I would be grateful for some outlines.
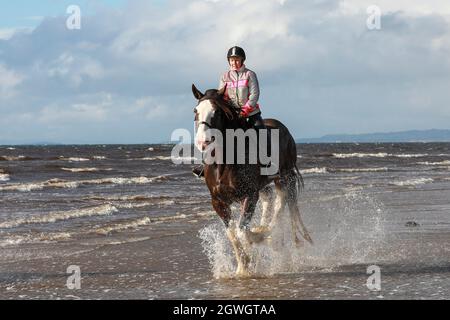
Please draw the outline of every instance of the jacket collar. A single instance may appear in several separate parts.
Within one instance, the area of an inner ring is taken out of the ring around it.
[[[233,70],[230,66],[230,71],[235,71],[239,72],[239,73],[244,71],[246,68],[245,64],[243,64],[240,69],[236,70]]]

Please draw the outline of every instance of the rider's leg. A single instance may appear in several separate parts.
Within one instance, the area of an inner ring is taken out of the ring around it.
[[[260,130],[262,129],[266,129],[267,135],[267,150],[266,154],[267,156],[271,155],[271,140],[269,132],[261,116],[261,112],[257,114],[253,115],[248,118],[249,121],[253,127],[257,132],[258,141],[258,145],[259,147],[259,142]]]

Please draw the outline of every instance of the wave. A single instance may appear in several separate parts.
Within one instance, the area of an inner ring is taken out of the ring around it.
[[[19,155],[21,156],[0,156],[0,161],[25,161],[42,160],[39,158],[35,158],[27,156]]]
[[[390,156],[394,157],[405,158],[412,158],[425,157],[430,155],[428,154],[391,154]]]
[[[27,192],[35,190],[41,190],[45,188],[76,188],[85,185],[113,184],[115,185],[132,184],[147,184],[162,181],[168,180],[168,176],[158,176],[149,178],[141,176],[142,177],[123,178],[117,177],[98,179],[69,181],[61,179],[53,179],[42,182],[26,183],[12,184],[0,186],[0,191],[16,191]]]
[[[410,158],[425,157],[429,155],[427,154],[391,154],[383,152],[379,152],[381,153],[333,153],[334,158],[363,158],[370,157],[381,158],[389,157]]]
[[[79,237],[84,235],[93,234],[108,235],[114,232],[119,232],[125,230],[133,229],[152,224],[159,224],[168,221],[174,221],[198,217],[210,217],[215,215],[215,211],[204,211],[192,215],[178,214],[176,216],[154,217],[146,217],[125,221],[108,226],[93,228],[81,231],[82,232],[49,232],[51,233],[41,232],[36,234],[28,233],[25,235],[11,235],[0,241],[0,247],[12,246],[24,243],[33,243],[61,241],[68,240],[74,237]],[[96,215],[101,212],[101,207],[105,208],[104,214],[108,214],[108,206],[112,212],[116,212],[117,208],[114,206],[108,205],[96,207],[92,208],[93,209],[97,208],[97,214],[91,214]],[[88,216],[88,209],[84,209],[84,216]],[[40,223],[53,222],[51,221],[45,221],[41,222],[32,222],[35,223]],[[14,222],[19,222],[18,220],[8,222],[11,224]],[[66,216],[68,212],[74,212],[75,210],[65,212]],[[127,238],[124,243],[129,242]],[[122,244],[120,243],[109,243],[112,244]],[[45,220],[42,216],[40,220]],[[197,221],[192,219],[189,221]],[[54,216],[57,213],[53,213]]]
[[[166,201],[161,201],[156,203],[151,201],[135,203],[126,203],[116,204],[114,205],[118,208],[124,208],[128,209],[139,208],[150,206],[157,204],[159,206],[163,206],[174,205],[176,201],[172,200],[164,200]]]
[[[135,158],[129,159],[127,160],[134,161],[152,161],[157,160],[166,161],[170,161],[176,162],[174,161],[186,163],[187,162],[192,162],[196,161],[201,160],[201,159],[194,157],[181,157],[161,156],[154,156],[156,157],[151,157]]]
[[[86,208],[82,209],[78,209],[63,211],[52,212],[45,215],[33,217],[25,218],[21,218],[0,223],[0,228],[12,228],[17,227],[23,225],[34,224],[53,223],[57,221],[72,219],[76,218],[94,216],[109,215],[119,210],[114,206],[109,204],[104,205]]]
[[[92,158],[95,160],[105,160],[108,158],[105,156],[93,156]]]
[[[312,174],[316,173],[317,174],[321,174],[328,173],[327,167],[326,169],[325,167],[319,168],[316,167],[314,168],[300,170],[301,174]]]
[[[334,169],[338,172],[387,172],[388,170],[388,168],[384,167],[378,167],[374,168],[350,168]]]
[[[386,157],[389,155],[386,153],[333,153],[332,155],[336,158],[352,158],[356,157],[360,158],[367,157],[376,157],[381,158]]]
[[[90,161],[90,159],[78,157],[68,157],[70,158],[62,157],[62,156],[57,158],[58,160],[74,162],[83,162]]]
[[[109,171],[114,170],[111,168],[101,169],[93,167],[94,168],[68,168],[62,167],[61,169],[65,171],[76,172],[74,173],[83,172],[92,172],[105,171]]]
[[[397,186],[415,186],[433,182],[435,180],[431,178],[418,178],[416,179],[411,179],[403,181],[392,182],[391,184]]]
[[[446,161],[434,162],[417,162],[417,164],[432,166],[449,166],[450,164],[450,160],[444,160]]]
[[[299,171],[303,174],[320,174],[333,173],[337,173],[341,172],[342,173],[363,172],[387,172],[389,169],[385,167],[367,168],[338,168],[314,167],[316,168],[304,169]]]
[[[0,247],[12,246],[24,243],[40,243],[44,242],[45,243],[57,241],[62,241],[67,240],[71,238],[73,234],[68,232],[56,232],[54,233],[40,233],[36,235],[29,234],[25,235],[12,235],[0,241]]]
[[[10,178],[9,174],[3,173],[0,171],[0,182],[2,182],[9,181],[10,179]]]
[[[206,211],[190,215],[182,214],[178,214],[174,216],[154,217],[145,217],[130,221],[126,221],[109,226],[98,228],[92,231],[98,234],[107,235],[113,232],[115,232],[130,229],[135,229],[139,227],[148,225],[153,224],[157,224],[169,221],[174,221],[198,217],[207,217],[212,216],[216,213],[212,211]]]
[[[85,197],[84,200],[88,200],[109,201],[151,201],[155,203],[157,203],[160,201],[165,201],[173,198],[166,196],[158,196],[136,195],[122,196],[116,195],[118,196],[95,196]]]
[[[133,161],[146,161],[163,160],[171,160],[171,157],[159,156],[155,156],[157,157],[152,157],[134,158],[128,159],[126,160]]]

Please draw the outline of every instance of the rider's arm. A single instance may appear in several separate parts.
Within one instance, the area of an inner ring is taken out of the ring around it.
[[[250,72],[249,77],[249,85],[248,83],[249,89],[249,99],[247,103],[249,105],[252,107],[256,107],[259,97],[260,93],[258,80],[256,75],[254,72]]]
[[[223,75],[220,80],[218,88],[218,90],[224,89],[222,88],[226,85],[225,76],[226,75]],[[228,96],[228,90],[225,90],[224,98],[226,99],[230,98]]]

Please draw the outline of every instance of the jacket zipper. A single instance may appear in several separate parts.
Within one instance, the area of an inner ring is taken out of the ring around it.
[[[236,89],[236,93],[237,103],[239,107],[241,107],[239,101],[238,89],[239,83],[239,73],[240,72],[236,71],[237,78]]]

